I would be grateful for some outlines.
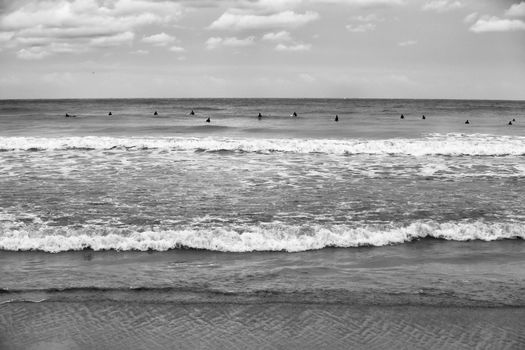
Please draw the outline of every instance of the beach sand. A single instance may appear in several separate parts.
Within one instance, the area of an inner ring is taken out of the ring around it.
[[[189,304],[115,302],[45,302],[37,303],[17,302],[0,305],[0,348],[5,350],[18,349],[259,349],[349,349],[523,349],[525,345],[525,308],[504,308],[417,306],[373,306],[329,304],[259,303],[239,304],[209,303]]]

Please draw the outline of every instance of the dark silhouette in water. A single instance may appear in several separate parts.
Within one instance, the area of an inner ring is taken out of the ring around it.
[[[156,117],[158,115],[157,111],[155,111],[154,114]]]
[[[424,121],[426,119],[425,115],[423,115],[422,118]]]
[[[469,120],[467,120],[466,119],[465,124],[470,124]]]
[[[336,115],[334,121],[337,122],[339,121],[338,115]]]
[[[262,115],[260,112],[258,115],[258,119],[261,120],[262,119]]]
[[[516,122],[515,118],[513,118],[512,121],[515,122]]]
[[[295,117],[297,117],[298,116],[296,112],[293,112],[292,116]]]
[[[209,117],[206,119],[207,124],[208,123],[212,122],[211,121]]]
[[[191,116],[195,115],[195,112],[193,110],[191,110],[190,115],[193,115]]]
[[[400,119],[404,119],[405,118],[403,114],[402,114],[400,118]]]
[[[112,116],[112,112],[111,111],[107,114],[110,116]]]
[[[509,120],[508,125],[513,125],[511,120],[510,122]]]
[[[73,118],[77,116],[75,115],[69,115],[67,112],[65,115],[66,118],[74,117]]]

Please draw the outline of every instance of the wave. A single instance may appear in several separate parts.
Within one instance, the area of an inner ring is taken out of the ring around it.
[[[222,227],[185,227],[177,229],[154,229],[146,230],[140,227],[118,228],[90,225],[79,227],[63,227],[49,226],[44,223],[29,223],[22,221],[15,222],[4,220],[0,222],[0,249],[10,251],[41,251],[55,253],[65,251],[91,250],[146,251],[150,250],[159,251],[185,248],[214,251],[231,252],[273,251],[296,252],[320,249],[330,247],[345,248],[365,246],[382,246],[402,243],[427,238],[461,241],[479,240],[488,241],[511,239],[525,239],[525,223],[518,222],[500,223],[492,223],[481,221],[440,223],[433,221],[418,221],[405,226],[387,225],[370,225],[359,227],[354,227],[347,225],[290,225],[277,222],[257,225],[230,225]]]
[[[128,137],[124,138],[95,136],[50,138],[30,137],[0,137],[0,151],[77,150],[109,150],[113,149],[132,150],[155,149],[185,151],[205,150],[211,152],[222,151],[267,153],[276,152],[342,154],[373,154],[421,156],[430,155],[448,155],[452,156],[461,155],[484,156],[520,156],[525,155],[525,136],[505,136],[478,134],[430,134],[425,137],[413,139],[385,139],[381,140],[361,139],[336,140],[320,139],[239,139],[218,138],[150,137]]]

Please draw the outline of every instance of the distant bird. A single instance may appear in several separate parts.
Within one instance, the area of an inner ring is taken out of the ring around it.
[[[469,120],[467,120],[466,119],[465,124],[470,124]]]
[[[334,121],[337,122],[339,121],[338,115],[336,115]]]
[[[425,115],[423,115],[422,118],[424,121],[426,119]]]
[[[212,122],[211,121],[209,117],[206,119],[207,124],[208,123]]]
[[[403,114],[402,114],[400,118],[400,119],[404,119],[405,118]]]
[[[112,112],[111,111],[107,114],[110,116],[112,116]]]
[[[295,117],[297,117],[298,116],[296,112],[293,112],[292,116]]]
[[[260,112],[258,115],[258,119],[261,120],[262,119],[262,115]]]
[[[513,125],[511,120],[510,122],[509,120],[508,125]]]
[[[193,110],[191,110],[190,115],[193,115],[191,116],[195,115],[195,112]]]
[[[156,112],[155,110],[154,115],[157,116],[158,114],[157,110]]]

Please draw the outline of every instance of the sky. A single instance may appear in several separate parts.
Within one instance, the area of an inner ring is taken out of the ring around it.
[[[14,98],[257,97],[507,99],[525,100],[525,1],[497,0],[171,0],[0,0],[0,99]]]

